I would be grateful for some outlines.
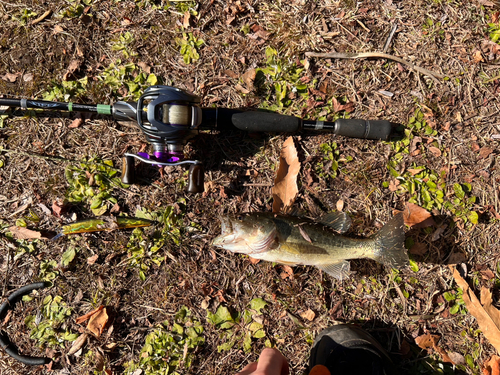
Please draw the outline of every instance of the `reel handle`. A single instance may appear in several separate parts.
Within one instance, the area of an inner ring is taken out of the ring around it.
[[[196,164],[192,164],[189,169],[188,180],[188,184],[187,191],[190,193],[200,193],[204,192],[204,168],[202,163],[198,163]]]
[[[188,164],[190,165],[188,177],[188,184],[187,191],[190,193],[200,193],[204,192],[204,169],[203,165],[200,161],[186,160],[163,162],[147,154],[138,155],[134,154],[130,154],[126,153],[122,160],[122,172],[121,181],[125,184],[133,184],[135,181],[135,158],[145,163],[159,167],[184,165]]]
[[[133,157],[131,156],[124,156],[122,159],[122,174],[121,179],[122,183],[129,185],[134,183],[135,181],[135,162]]]

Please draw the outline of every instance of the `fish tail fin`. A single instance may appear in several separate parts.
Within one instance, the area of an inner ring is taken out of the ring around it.
[[[405,247],[405,242],[404,221],[403,214],[400,213],[395,216],[387,223],[383,227],[373,238],[376,243],[377,250],[373,259],[384,264],[394,268],[398,268],[405,265],[409,262],[407,251]]]

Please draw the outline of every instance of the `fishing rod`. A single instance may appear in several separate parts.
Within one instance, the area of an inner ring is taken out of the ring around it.
[[[23,110],[34,109],[45,111],[87,112],[112,117],[119,121],[131,121],[135,122],[153,148],[153,155],[143,152],[123,154],[122,182],[128,184],[135,183],[135,160],[161,167],[170,166],[189,165],[188,185],[187,191],[193,193],[204,192],[204,171],[202,162],[197,160],[185,160],[183,149],[186,143],[202,130],[210,130],[225,131],[238,129],[243,131],[254,132],[294,133],[302,130],[329,133],[354,138],[378,140],[387,140],[393,131],[391,122],[384,120],[340,119],[333,122],[310,120],[263,110],[246,110],[222,108],[202,108],[200,98],[192,93],[171,86],[155,85],[146,89],[137,102],[119,101],[111,105],[99,104],[83,104],[24,99],[0,99],[0,106],[19,108]]]

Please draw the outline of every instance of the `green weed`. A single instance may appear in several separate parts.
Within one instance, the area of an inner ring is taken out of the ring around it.
[[[445,202],[444,207],[466,223],[469,222],[473,224],[477,224],[479,218],[478,213],[472,210],[472,206],[476,203],[477,197],[470,194],[472,189],[471,185],[468,183],[459,184],[458,182],[453,185],[453,195],[450,201]]]
[[[194,352],[205,343],[202,324],[197,320],[192,317],[190,312],[187,307],[182,307],[175,316],[171,326],[166,320],[158,329],[147,335],[144,346],[141,350],[138,362],[129,362],[126,367],[125,374],[133,374],[136,370],[140,369],[142,374],[147,375],[160,374],[165,375],[169,374],[176,375],[184,373],[190,368],[194,359]]]
[[[137,101],[142,94],[145,88],[153,85],[162,84],[154,73],[146,73],[133,63],[122,64],[121,60],[119,59],[107,67],[96,77],[98,82],[91,85],[96,91],[100,91],[101,88],[111,92],[113,97],[120,97],[120,99]],[[74,99],[84,97],[88,92],[90,88],[89,80],[87,76],[74,81],[52,82],[52,87],[42,95],[44,100],[54,101],[52,100],[67,101]],[[122,44],[117,49],[132,56],[133,52],[128,50],[126,45]],[[121,91],[126,88],[126,92]]]
[[[125,58],[127,59],[131,57],[139,55],[137,53],[137,52],[130,50],[130,46],[135,42],[134,36],[128,31],[120,35],[115,41],[114,39],[111,49],[114,51],[121,51]]]
[[[76,203],[84,203],[89,204],[94,215],[99,216],[104,214],[111,204],[116,204],[117,200],[112,194],[114,187],[125,188],[129,186],[122,183],[119,177],[117,177],[118,171],[114,169],[112,160],[101,160],[100,158],[94,157],[83,161],[79,166],[69,165],[65,170],[65,176],[69,186],[66,194],[66,198],[69,202]]]
[[[340,159],[340,151],[336,142],[326,143],[321,144],[319,148],[320,152],[323,156],[323,161],[316,164],[316,172],[319,178],[323,178],[328,177],[335,178],[337,175],[342,162],[347,162],[352,161],[352,157],[350,155],[345,159]]]
[[[65,81],[58,83],[52,80],[52,88],[46,92],[42,95],[44,100],[53,101],[67,101],[71,98],[77,98],[81,96],[87,92],[88,81],[88,77],[84,77],[75,81]]]
[[[63,18],[77,18],[81,16],[84,12],[86,6],[88,6],[92,5],[93,0],[67,0],[67,2],[68,6],[59,12],[59,16]]]
[[[463,315],[467,314],[467,310],[465,306],[465,304],[462,297],[463,296],[463,292],[461,288],[457,288],[457,291],[445,292],[443,295],[444,299],[451,305],[449,312],[454,315],[459,313]]]
[[[5,124],[5,120],[10,116],[8,115],[0,115],[0,129],[3,128],[4,128]]]
[[[488,23],[488,30],[490,39],[494,42],[500,44],[500,22],[496,23]]]
[[[22,26],[25,26],[29,21],[32,18],[36,17],[38,14],[30,9],[23,9],[20,14],[19,16],[14,16],[11,18],[15,21],[20,22],[18,23]]]
[[[165,256],[158,253],[161,248],[169,241],[179,246],[181,238],[182,217],[175,214],[173,206],[168,206],[164,209],[157,212],[151,212],[145,209],[138,209],[135,214],[136,217],[156,221],[164,226],[160,230],[154,231],[151,235],[146,235],[142,229],[137,228],[133,231],[131,236],[127,245],[128,253],[128,266],[139,269],[139,277],[144,281],[146,277],[145,273],[153,264],[159,266],[165,260]]]
[[[403,139],[392,144],[395,154],[389,161],[387,168],[390,174],[396,181],[391,183],[387,181],[382,184],[386,188],[390,188],[398,194],[409,195],[408,202],[417,204],[430,211],[434,209],[440,210],[446,209],[459,219],[466,223],[477,224],[479,215],[472,209],[477,197],[471,195],[472,186],[467,183],[452,185],[453,192],[446,183],[446,173],[444,169],[438,172],[425,166],[420,166],[414,163],[402,174],[397,171],[397,167],[403,160],[405,154],[410,154],[410,148],[416,136],[428,136],[433,137],[437,135],[437,131],[427,124],[422,111],[418,110],[410,120],[408,126],[405,130]],[[424,148],[419,152],[426,152]]]
[[[304,96],[308,95],[307,85],[300,80],[303,76],[304,68],[299,66],[294,62],[290,62],[287,58],[280,57],[277,50],[269,46],[266,49],[266,60],[265,67],[256,70],[255,84],[259,93],[265,96],[265,100],[262,101],[263,108],[271,110],[279,110],[288,107],[292,104],[292,96],[300,95]]]
[[[182,32],[182,38],[175,38],[176,42],[180,47],[180,53],[183,57],[183,59],[186,64],[190,64],[192,62],[199,60],[200,57],[198,52],[203,44],[204,44],[204,40],[197,38],[191,33],[186,33]]]
[[[171,7],[175,8],[175,10],[181,14],[188,12],[193,16],[197,16],[198,14],[197,10],[198,4],[196,1],[177,1],[175,2],[170,4]]]
[[[444,39],[444,29],[443,31],[441,22],[434,22],[431,18],[427,18],[424,23],[422,27],[423,29],[423,34],[427,36],[428,37],[436,37],[439,39]]]
[[[137,101],[142,94],[145,88],[154,85],[160,84],[159,79],[152,73],[148,74],[143,71],[133,63],[121,64],[121,60],[117,60],[116,63],[112,63],[97,77],[104,87],[112,90],[114,96],[117,96],[117,92],[124,87],[128,88],[128,92],[123,97],[127,99]]]
[[[220,338],[223,343],[218,346],[218,351],[229,351],[237,344],[241,346],[246,353],[251,350],[253,338],[258,339],[266,337],[264,327],[258,318],[262,310],[268,303],[260,298],[256,298],[250,301],[248,309],[244,310],[242,314],[238,313],[232,314],[227,307],[220,305],[215,313],[207,312],[207,318],[215,327],[221,331]],[[266,346],[270,345],[267,339]]]
[[[41,320],[35,316],[30,315],[25,318],[25,324],[30,328],[30,338],[36,340],[40,347],[57,348],[65,348],[65,342],[70,342],[76,340],[80,334],[74,333],[69,328],[62,328],[64,323],[71,314],[71,310],[63,300],[61,296],[57,296],[53,297],[49,295],[42,301]],[[29,301],[33,297],[25,296],[24,301]]]
[[[56,279],[59,274],[57,261],[52,260],[42,260],[40,264],[40,269],[39,276],[40,280],[44,281],[51,282]]]

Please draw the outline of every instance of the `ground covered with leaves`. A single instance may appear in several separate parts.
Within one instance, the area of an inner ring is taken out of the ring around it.
[[[119,181],[122,154],[149,148],[144,137],[135,125],[98,117],[42,116],[29,112],[19,116],[0,115],[0,287],[3,300],[21,286],[41,280],[53,285],[25,297],[0,323],[22,354],[52,358],[50,366],[26,367],[0,351],[0,372],[7,374],[49,373],[144,374],[166,373],[233,374],[255,359],[265,346],[277,347],[289,360],[292,374],[305,374],[310,346],[317,332],[337,322],[357,323],[377,338],[389,352],[402,373],[480,373],[495,352],[496,311],[500,294],[499,239],[500,29],[498,5],[488,0],[316,1],[190,1],[72,0],[55,2],[2,0],[0,6],[0,96],[109,104],[119,100],[135,101],[146,87],[156,84],[172,85],[198,94],[204,107],[261,108],[306,118],[331,121],[341,117],[389,120],[400,124],[395,138],[387,142],[352,139],[326,134],[294,134],[300,165],[296,211],[313,218],[338,209],[349,214],[354,224],[347,235],[365,237],[375,234],[394,213],[411,203],[432,214],[426,224],[410,223],[405,237],[412,265],[394,271],[369,260],[352,261],[353,276],[341,283],[312,267],[289,267],[251,259],[214,248],[210,243],[221,232],[218,217],[234,212],[271,211],[274,180],[285,135],[277,134],[201,133],[186,146],[186,157],[203,161],[207,172],[204,194],[186,194],[187,173],[181,166],[159,171],[146,165],[139,169],[140,183],[128,186]],[[133,216],[158,221],[153,227],[67,235],[51,242],[45,238],[69,222],[103,215]],[[405,61],[377,57],[350,59],[306,57],[306,52],[343,53],[386,52]],[[414,66],[428,69],[432,74],[420,74]],[[485,322],[493,323],[485,336]]]

